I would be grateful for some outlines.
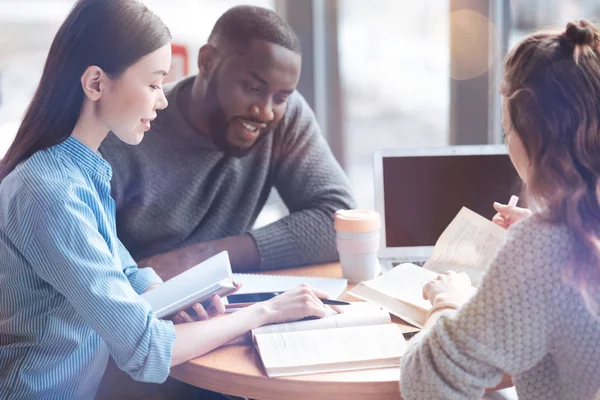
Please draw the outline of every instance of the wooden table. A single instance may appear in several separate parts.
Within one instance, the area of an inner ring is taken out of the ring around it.
[[[399,399],[399,368],[391,368],[344,372],[277,378],[269,378],[265,375],[260,358],[250,343],[225,346],[205,355],[171,369],[171,376],[186,383],[221,393],[261,400],[290,399],[330,399]],[[340,267],[338,263],[266,272],[268,274],[282,275],[315,276],[338,278],[342,276]],[[404,332],[414,332],[415,328],[397,319],[393,319]],[[357,301],[358,299],[344,293],[340,299]]]

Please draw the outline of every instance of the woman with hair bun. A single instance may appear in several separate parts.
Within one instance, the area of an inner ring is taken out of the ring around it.
[[[505,242],[489,266],[480,288],[476,292],[465,274],[445,273],[424,286],[423,294],[433,305],[424,331],[415,337],[402,360],[400,385],[403,399],[479,399],[486,389],[497,385],[505,374],[512,375],[520,400],[535,399],[596,399],[600,394],[600,65],[600,32],[588,21],[569,22],[563,32],[537,32],[522,40],[508,55],[505,61],[501,88],[504,128],[510,159],[524,182],[524,195],[533,208],[509,215],[501,206],[496,221],[509,228]]]

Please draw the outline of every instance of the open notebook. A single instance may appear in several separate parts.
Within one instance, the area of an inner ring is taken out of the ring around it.
[[[427,312],[431,307],[430,302],[422,298],[422,288],[425,283],[448,270],[467,273],[471,279],[474,286],[479,285],[488,265],[504,241],[505,230],[487,219],[468,209],[463,207],[457,215],[443,232],[436,243],[431,258],[421,267],[407,263],[398,265],[386,273],[374,279],[360,283],[348,293],[352,295],[376,304],[389,312],[418,327],[423,327]]]
[[[369,303],[361,302],[344,307],[345,312],[341,314],[332,313],[324,318],[263,326],[252,331],[253,342],[260,356],[267,375],[273,377],[309,374],[338,371],[390,367],[399,365],[399,360],[405,351],[406,342],[399,327],[391,322],[389,313]]]

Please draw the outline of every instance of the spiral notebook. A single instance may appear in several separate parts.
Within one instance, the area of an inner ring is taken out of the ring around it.
[[[347,289],[347,280],[340,278],[330,278],[297,276],[265,275],[259,274],[233,273],[233,281],[243,285],[236,294],[245,294],[267,292],[279,292],[294,288],[303,283],[307,283],[312,287],[327,292],[333,300],[337,298]]]

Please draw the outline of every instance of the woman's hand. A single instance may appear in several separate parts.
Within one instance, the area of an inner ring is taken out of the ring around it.
[[[461,306],[468,301],[475,292],[476,288],[472,286],[469,276],[465,273],[457,273],[453,271],[447,271],[446,273],[438,275],[436,279],[430,281],[423,286],[423,298],[430,301],[432,305],[441,302],[451,302],[459,306]]]
[[[331,306],[327,306],[318,298],[328,299],[329,295],[325,292],[311,287],[307,284],[303,284],[298,287],[287,291],[266,301],[254,304],[250,307],[262,307],[265,316],[263,324],[269,324],[280,323],[299,320],[308,317],[315,317],[322,318],[333,310],[339,313],[343,312],[342,307]]]
[[[208,320],[212,317],[225,313],[225,308],[221,298],[217,295],[214,295],[206,307],[205,307],[200,303],[193,304],[191,308],[180,311],[172,317],[172,321],[176,324],[188,323],[198,321]]]
[[[189,309],[180,311],[171,318],[175,324],[189,323],[191,322],[207,320],[213,317],[224,314],[226,310],[222,300],[220,296],[214,295],[206,306],[206,307],[200,303],[196,303]],[[234,284],[236,291],[242,286],[234,281]]]
[[[511,225],[524,218],[533,214],[529,209],[525,208],[518,207],[510,205],[505,205],[494,201],[493,206],[497,212],[492,219],[492,221],[503,228],[508,229]]]

